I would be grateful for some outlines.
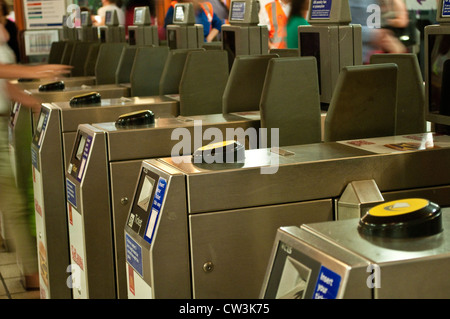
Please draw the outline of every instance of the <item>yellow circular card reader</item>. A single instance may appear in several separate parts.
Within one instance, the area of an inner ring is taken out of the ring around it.
[[[116,126],[127,126],[146,125],[153,124],[155,120],[154,115],[154,113],[150,110],[142,110],[140,111],[132,112],[121,115],[115,122]]]
[[[359,232],[364,235],[391,238],[409,238],[434,235],[442,231],[442,214],[439,205],[422,198],[410,198],[382,203],[372,208],[361,218],[358,228]]]
[[[38,89],[39,92],[58,91],[61,91],[65,89],[65,83],[62,81],[55,81],[57,82],[53,82],[40,85]]]
[[[74,107],[81,106],[85,106],[91,104],[97,104],[101,102],[101,97],[100,93],[96,92],[90,92],[88,93],[75,96],[72,97],[69,102],[70,106]]]
[[[244,160],[245,156],[245,147],[240,143],[236,141],[232,140],[228,140],[222,142],[212,143],[202,147],[198,148],[192,155],[194,163],[234,163],[239,162]]]

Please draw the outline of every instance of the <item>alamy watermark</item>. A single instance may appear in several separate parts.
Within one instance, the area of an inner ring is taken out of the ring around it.
[[[79,5],[75,4],[70,4],[67,8],[66,12],[68,13],[68,14],[63,22],[64,26],[71,28],[79,27],[81,24],[81,10]]]
[[[372,4],[367,7],[366,12],[370,14],[366,20],[366,23],[367,27],[372,28],[381,28],[381,7],[376,4]]]

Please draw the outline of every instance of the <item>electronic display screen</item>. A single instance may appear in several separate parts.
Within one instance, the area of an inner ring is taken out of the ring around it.
[[[45,119],[46,114],[42,112],[41,111],[40,116],[38,120],[38,123],[36,127],[36,132],[39,133],[42,131],[42,127]]]
[[[173,18],[173,22],[184,22],[185,20],[185,7],[183,6],[175,6],[175,10]]]
[[[131,228],[134,232],[142,238],[150,242],[148,237],[151,237],[155,226],[156,226],[159,213],[160,212],[165,191],[165,180],[162,180],[159,175],[145,168],[143,168],[140,175],[134,199],[127,220],[127,226]],[[150,224],[150,230],[146,227]],[[149,231],[151,236],[147,236]]]
[[[86,12],[81,12],[81,25],[83,26],[87,26],[88,24],[88,13]]]
[[[143,21],[144,17],[144,9],[136,9],[134,15],[134,24],[141,24],[145,21]]]
[[[17,120],[17,118],[18,112],[21,106],[21,103],[15,102],[12,108],[11,107],[10,118],[10,123],[12,127],[14,127]]]
[[[114,12],[110,11],[106,11],[105,16],[105,24],[110,24],[112,21],[112,13]]]
[[[428,54],[429,58],[428,63],[428,77],[429,89],[428,93],[429,103],[429,113],[439,115],[450,116],[450,34],[429,34],[428,37],[429,50]]]
[[[81,161],[82,156],[86,140],[86,136],[82,135],[81,136],[78,146],[77,151],[75,155],[76,159]]]
[[[232,4],[230,16],[230,20],[233,21],[243,21],[245,16],[246,3],[243,1],[233,1]]]
[[[150,177],[147,174],[144,179],[137,203],[139,207],[140,207],[145,211],[147,211],[151,198],[154,185],[155,181]]]
[[[319,84],[319,94],[321,91],[321,80],[320,47],[320,34],[317,32],[299,32],[299,48],[301,56],[314,56],[317,61],[317,65]]]
[[[222,30],[222,42],[223,50],[227,51],[228,57],[228,63],[230,70],[234,62],[234,60],[236,56],[236,45],[235,32],[233,31],[226,30]]]
[[[46,120],[46,118],[47,120],[49,115],[46,108],[42,108],[34,130],[33,139],[33,143],[39,146],[39,148],[41,144],[43,139],[43,131],[45,130]],[[14,126],[15,124],[15,120],[13,125]],[[20,106],[20,103],[17,104]]]

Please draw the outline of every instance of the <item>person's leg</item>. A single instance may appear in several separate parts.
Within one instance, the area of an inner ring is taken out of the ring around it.
[[[15,180],[12,170],[9,154],[8,135],[8,117],[0,117],[0,210],[2,213],[7,231],[12,240],[13,247],[15,250],[25,278],[27,288],[38,288],[38,270],[37,253],[36,238],[31,235],[29,220],[29,212],[26,199],[25,194],[16,187]]]

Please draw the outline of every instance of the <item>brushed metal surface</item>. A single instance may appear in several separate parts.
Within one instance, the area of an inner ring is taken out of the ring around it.
[[[149,127],[139,128],[134,127],[124,128],[117,128],[114,122],[81,125],[78,130],[92,135],[95,143],[97,135],[105,136],[104,143],[98,142],[93,144],[92,148],[97,156],[91,155],[85,169],[85,174],[90,177],[88,181],[86,176],[81,183],[75,181],[75,185],[79,186],[82,198],[80,211],[85,217],[85,224],[92,223],[92,215],[104,216],[105,223],[111,225],[111,231],[113,235],[109,238],[104,233],[102,239],[98,238],[97,241],[104,241],[103,246],[108,247],[112,246],[114,251],[114,262],[108,259],[100,261],[95,267],[109,262],[115,265],[114,273],[117,280],[119,298],[124,298],[127,292],[126,279],[124,236],[123,229],[131,201],[126,206],[121,203],[122,198],[132,199],[142,160],[155,157],[170,156],[172,147],[177,141],[169,142],[173,129],[180,127],[189,128],[193,133],[195,120],[202,120],[202,133],[209,127],[215,127],[221,129],[223,133],[227,128],[242,127],[259,127],[259,120],[249,120],[233,115],[212,114],[192,117],[162,118],[156,119],[155,124]],[[184,201],[180,201],[184,208],[176,214],[183,214],[178,219],[184,219],[186,225],[185,195],[183,195]],[[86,190],[96,189],[97,199],[93,201],[86,193]],[[177,206],[177,202],[180,192],[176,192],[169,195],[177,198],[169,206]],[[94,237],[88,235],[86,230],[86,245],[89,246]],[[86,268],[92,267],[92,262],[86,261]],[[182,188],[186,189],[185,180],[183,175]],[[169,231],[168,236],[174,237],[173,231]],[[160,289],[156,294],[164,294]],[[102,174],[106,170],[108,171],[107,175]],[[158,272],[156,267],[151,270]],[[170,211],[169,216],[175,213]],[[187,248],[187,240],[184,244]],[[97,148],[105,152],[100,152]],[[107,201],[104,196],[108,197]],[[187,238],[187,234],[183,238]],[[167,268],[166,264],[163,268]]]
[[[64,132],[69,131],[76,131],[79,124],[90,123],[97,123],[110,121],[114,121],[122,114],[138,110],[149,109],[154,113],[156,118],[161,117],[173,117],[179,115],[179,103],[173,99],[165,96],[154,96],[150,97],[130,97],[102,98],[100,105],[87,106],[83,107],[71,107],[68,101],[52,103],[53,107],[61,109],[61,113],[62,129]]]
[[[294,202],[299,201],[340,196],[347,184],[353,181],[371,179],[375,181],[381,192],[446,185],[450,185],[450,171],[447,166],[450,161],[450,148],[445,147],[411,152],[378,154],[356,148],[352,150],[345,145],[338,145],[339,143],[321,143],[282,148],[295,154],[275,157],[270,160],[278,160],[279,166],[276,174],[261,174],[262,165],[254,167],[247,167],[247,155],[250,162],[254,155],[260,158],[268,157],[267,150],[256,150],[246,151],[246,162],[241,169],[231,169],[225,174],[219,175],[222,170],[230,168],[221,165],[219,169],[217,164],[201,165],[190,163],[190,159],[186,156],[181,164],[174,163],[171,158],[165,158],[160,160],[180,169],[188,175],[188,180],[190,196],[189,208],[192,213],[266,205],[272,203]],[[220,178],[220,183],[209,189],[207,202],[205,201],[203,189],[214,179]],[[245,180],[247,183],[236,183],[236,180]],[[289,165],[286,161],[290,161],[294,165]],[[239,196],[246,193],[245,197]]]
[[[332,220],[332,204],[331,200],[316,201],[270,206],[201,214],[194,214],[190,216],[191,257],[192,262],[193,298],[199,299],[212,298],[258,298],[277,228],[286,225],[299,225],[313,221],[321,221]],[[203,267],[205,262],[211,262],[215,268],[210,272],[204,272]]]
[[[241,128],[245,129],[250,128],[258,129],[260,124],[259,120],[248,120],[238,116],[226,114],[212,114],[210,115],[203,115],[186,117],[166,118],[162,118],[156,119],[154,124],[142,129],[130,127],[126,128],[117,128],[114,123],[96,123],[94,126],[103,130],[108,133],[108,138],[109,144],[108,153],[109,159],[113,161],[120,160],[126,160],[140,158],[147,158],[171,156],[172,150],[174,146],[181,142],[179,139],[172,139],[172,133],[175,128],[185,128],[189,133],[189,142],[191,146],[189,154],[191,154],[195,146],[194,139],[209,143],[203,136],[204,130],[211,128],[218,128],[225,138],[227,129]],[[201,126],[195,126],[196,121],[201,121]],[[131,140],[134,147],[124,147],[125,145],[129,146]],[[196,134],[202,134],[199,138]]]
[[[375,288],[374,298],[447,298],[450,290],[450,281],[447,273],[450,256],[450,208],[442,208],[442,217],[443,231],[435,235],[415,238],[394,239],[377,237],[365,237],[358,233],[357,226],[360,219],[352,219],[327,223],[308,224],[300,227],[326,242],[331,242],[335,247],[335,251],[344,249],[379,266],[381,270],[380,278],[381,286]],[[328,250],[323,253],[333,255],[333,250]]]
[[[80,87],[72,87],[66,88],[62,91],[48,92],[39,92],[37,89],[27,90],[28,93],[33,95],[40,99],[43,103],[60,102],[69,101],[73,97],[78,95],[85,94],[91,92],[97,92],[101,94],[102,98],[119,98],[123,96],[130,96],[130,88],[126,86],[122,85],[108,84],[104,84],[104,85]]]
[[[82,234],[76,234],[75,237],[82,236],[84,241],[84,272],[87,277],[86,295],[90,298],[94,299],[103,298],[113,299],[117,297],[115,278],[114,251],[112,242],[113,230],[111,226],[111,219],[109,195],[110,187],[108,180],[108,168],[105,162],[106,154],[106,138],[105,133],[89,125],[83,125],[79,128],[92,137],[91,148],[87,161],[86,167],[90,166],[91,170],[85,169],[82,183],[75,179],[70,173],[66,172],[66,177],[75,185],[76,189],[77,210],[81,215],[83,227],[80,229],[69,225],[69,235],[72,236],[72,233],[83,232]]]
[[[20,82],[17,80],[13,80],[9,82],[20,86],[24,90],[36,90],[40,87],[38,86],[56,81],[63,81],[66,87],[76,87],[84,85],[94,85],[96,81],[95,76],[82,76],[78,77],[64,77],[58,78],[53,81],[48,79],[43,79],[35,80],[28,82]]]
[[[112,163],[109,166],[110,173],[111,203],[111,218],[113,233],[113,245],[115,252],[114,256],[115,268],[115,276],[119,298],[124,298],[127,294],[127,279],[124,275],[126,272],[126,256],[125,245],[124,228],[132,201],[136,183],[139,177],[142,160],[136,160],[134,161],[127,161]],[[122,197],[130,199],[124,204],[121,201]]]
[[[46,249],[46,253],[48,272],[48,287],[49,291],[46,297],[53,299],[68,299],[72,298],[72,291],[67,286],[66,281],[69,274],[65,271],[70,263],[70,253],[68,235],[68,224],[66,210],[66,202],[64,180],[64,171],[62,153],[61,151],[62,139],[59,122],[59,114],[57,110],[48,110],[49,114],[49,119],[45,131],[44,143],[39,147],[33,143],[30,147],[38,154],[36,161],[37,167],[32,167],[34,175],[40,173],[40,184],[34,179],[33,188],[35,194],[41,194],[41,201],[35,199],[35,206],[37,211],[40,204],[41,214],[35,214],[36,218],[36,227],[43,232],[42,236],[43,244]]]

